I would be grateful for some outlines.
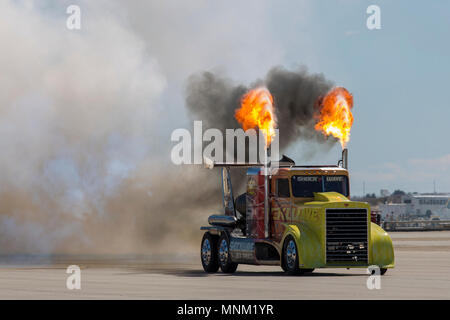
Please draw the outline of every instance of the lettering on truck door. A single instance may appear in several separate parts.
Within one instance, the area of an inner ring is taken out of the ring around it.
[[[287,178],[277,178],[273,180],[272,188],[271,207],[271,221],[270,225],[271,235],[272,238],[277,241],[281,241],[281,238],[284,232],[284,223],[288,222],[289,224],[291,221],[291,211],[292,209],[290,196],[289,179]]]

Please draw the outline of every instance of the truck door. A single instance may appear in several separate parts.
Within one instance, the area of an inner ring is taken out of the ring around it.
[[[281,241],[281,238],[284,232],[284,223],[288,222],[289,224],[291,221],[291,204],[289,184],[289,179],[285,177],[281,178],[274,178],[272,186],[271,209],[271,225],[270,229],[272,238],[277,241]]]

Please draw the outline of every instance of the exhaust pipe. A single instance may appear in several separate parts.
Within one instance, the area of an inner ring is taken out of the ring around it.
[[[348,170],[348,150],[346,147],[344,150],[343,148],[342,155],[342,166],[343,168]]]
[[[265,173],[266,175],[264,179],[265,179],[265,181],[264,188],[265,186],[264,195],[264,223],[265,231],[264,229],[265,238],[269,238],[269,191],[269,177],[267,171]]]
[[[264,228],[264,232],[265,238],[269,238],[269,182],[268,161],[268,152],[266,147],[265,151],[264,176]]]
[[[236,223],[237,223],[237,219],[235,216],[223,215],[212,215],[208,217],[208,223],[211,225],[216,226],[231,227],[235,227]]]

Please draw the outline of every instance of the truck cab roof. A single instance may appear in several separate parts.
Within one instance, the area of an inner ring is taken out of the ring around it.
[[[306,166],[301,166],[295,165],[297,166],[290,166],[288,167],[282,166],[274,168],[269,168],[269,175],[286,175],[297,174],[316,175],[314,174],[321,175],[326,174],[334,175],[332,174],[348,175],[348,170],[344,168],[338,166],[330,165]],[[253,175],[262,174],[264,170],[264,167],[252,167],[247,169],[247,175]]]

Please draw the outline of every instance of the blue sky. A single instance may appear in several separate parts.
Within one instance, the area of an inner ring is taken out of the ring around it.
[[[307,65],[312,72],[323,72],[326,77],[347,88],[354,94],[354,112],[355,120],[349,145],[353,194],[361,194],[364,180],[367,192],[378,192],[382,188],[390,189],[401,188],[408,191],[433,192],[433,179],[439,192],[450,191],[450,146],[448,129],[450,117],[450,103],[447,98],[450,70],[450,1],[310,1],[300,9],[298,5],[290,1],[274,3],[271,20],[272,30],[284,50],[283,60],[286,66]],[[368,30],[366,26],[366,8],[371,4],[377,4],[381,10],[381,30]],[[330,160],[339,153],[338,146],[326,155],[318,155],[312,161],[320,161],[323,156]]]

